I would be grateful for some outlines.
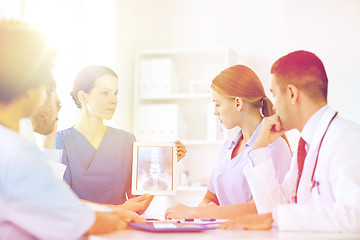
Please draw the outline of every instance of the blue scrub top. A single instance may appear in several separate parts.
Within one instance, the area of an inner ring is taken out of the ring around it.
[[[105,204],[121,204],[126,201],[126,192],[131,190],[131,173],[132,147],[136,137],[131,133],[118,129],[108,127],[100,144],[97,151],[91,144],[79,131],[78,132],[74,127],[58,132],[56,138],[56,149],[63,149],[62,163],[68,166],[63,178],[71,187],[76,194],[82,199]]]

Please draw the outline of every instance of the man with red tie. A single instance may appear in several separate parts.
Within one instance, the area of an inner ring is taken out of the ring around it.
[[[243,172],[246,176],[259,214],[242,216],[222,224],[220,228],[229,229],[240,227],[247,229],[269,229],[276,224],[280,231],[312,231],[335,232],[360,232],[360,126],[341,117],[327,103],[327,90],[328,82],[325,70],[321,61],[315,54],[304,51],[295,51],[281,58],[274,63],[271,70],[272,76],[271,91],[275,98],[274,108],[278,113],[265,119],[253,148],[249,155],[252,167]],[[276,181],[270,154],[265,147],[290,129],[296,129],[301,132],[298,150],[293,157],[290,169],[281,184]]]

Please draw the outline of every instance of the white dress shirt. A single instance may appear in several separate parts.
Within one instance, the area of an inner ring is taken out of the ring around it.
[[[92,225],[95,220],[95,215],[88,207],[81,203],[77,197],[63,182],[59,181],[53,177],[43,155],[36,145],[21,137],[18,133],[0,125],[0,232],[0,239],[29,239],[33,238],[42,239],[76,239],[82,236]]]
[[[266,148],[256,149],[249,153],[250,158],[255,166],[244,171],[249,184],[257,209],[259,213],[273,212],[273,217],[277,222],[279,230],[290,231],[316,231],[339,232],[360,232],[360,126],[356,124],[337,116],[330,125],[321,146],[315,171],[314,180],[318,183],[314,188],[310,188],[311,179],[315,166],[315,162],[321,138],[323,137],[331,119],[336,112],[327,105],[320,109],[308,120],[301,134],[307,143],[307,155],[305,159],[304,166],[298,189],[298,204],[294,203],[293,197],[295,192],[298,172],[297,161],[297,153],[294,154],[289,172],[287,173],[283,182],[279,185],[274,176],[274,168],[271,160],[271,156]]]

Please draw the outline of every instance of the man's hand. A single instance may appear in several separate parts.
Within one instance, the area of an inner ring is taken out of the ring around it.
[[[286,130],[282,128],[282,125],[279,117],[276,113],[274,115],[267,117],[264,118],[256,140],[254,144],[253,149],[262,148],[262,147],[266,147],[286,132]]]
[[[118,210],[114,212],[119,218],[128,223],[131,222],[144,222],[145,220],[145,219],[141,217],[136,213],[135,212],[124,209],[118,209]]]
[[[143,222],[146,220],[143,218],[139,217],[136,213],[122,209],[122,210],[118,209],[118,211],[114,212],[95,212],[96,216],[96,219],[94,223],[90,229],[85,233],[85,236],[96,234],[104,234],[119,230],[124,229],[127,227],[129,222]]]
[[[179,203],[179,204],[176,205],[167,209],[165,214],[165,218],[168,219],[176,219],[191,218],[195,218],[195,216],[196,208],[192,207],[189,207]]]
[[[252,214],[239,217],[230,220],[219,225],[218,228],[221,229],[232,230],[236,228],[242,228],[246,230],[268,230],[272,228],[272,223],[273,221],[271,213],[267,213],[269,214],[262,214],[260,215],[256,214]]]
[[[119,209],[123,209],[132,211],[136,212],[141,215],[142,214],[146,211],[152,201],[154,197],[153,195],[145,194],[142,195],[137,197],[136,197],[128,199],[126,202],[121,205],[116,206],[112,206],[110,207],[113,211],[117,211]]]
[[[172,142],[175,143],[177,158],[178,163],[185,155],[187,151],[185,145],[181,143],[181,142],[177,140],[177,141]]]

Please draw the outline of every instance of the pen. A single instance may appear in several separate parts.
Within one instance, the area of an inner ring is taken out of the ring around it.
[[[206,219],[201,219],[201,221],[209,221],[212,222],[217,220],[213,218],[210,218]]]
[[[166,223],[180,223],[182,222],[178,220],[168,219],[166,220],[161,221],[159,222]]]

